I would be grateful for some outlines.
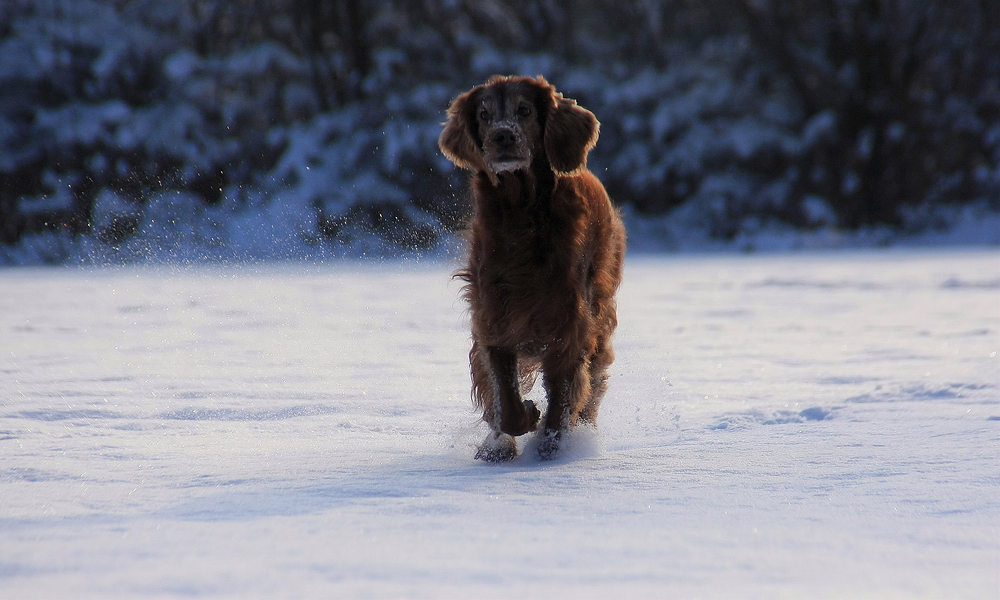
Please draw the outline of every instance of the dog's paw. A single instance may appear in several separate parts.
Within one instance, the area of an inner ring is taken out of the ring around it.
[[[498,463],[507,462],[513,460],[518,455],[516,441],[513,436],[503,433],[490,433],[484,441],[478,448],[475,459],[485,461],[483,462]]]
[[[541,413],[532,400],[523,400],[523,406],[524,410],[522,414],[514,416],[509,416],[505,414],[500,428],[503,433],[512,436],[519,436],[530,432],[536,429],[541,417]]]
[[[562,430],[548,430],[543,434],[543,438],[539,444],[537,449],[538,455],[540,460],[550,460],[555,458],[558,451],[562,434]]]

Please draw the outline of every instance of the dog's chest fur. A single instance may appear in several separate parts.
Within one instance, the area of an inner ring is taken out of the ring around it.
[[[493,186],[487,177],[479,177],[475,182],[476,213],[472,231],[471,282],[484,313],[493,316],[492,322],[482,325],[499,338],[509,331],[532,332],[536,342],[543,345],[562,335],[562,329],[580,313],[578,281],[584,265],[567,264],[567,257],[586,255],[573,248],[583,241],[574,237],[587,229],[576,222],[586,217],[579,205],[568,201],[558,188],[568,184],[567,178],[558,180],[548,169],[537,171],[533,169],[501,174],[499,185]]]

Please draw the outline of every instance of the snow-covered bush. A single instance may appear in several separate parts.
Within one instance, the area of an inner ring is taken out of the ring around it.
[[[776,0],[744,0],[738,3],[758,53],[789,83],[802,116],[798,123],[801,145],[792,158],[791,189],[796,202],[807,197],[823,197],[832,208],[842,226],[852,228],[873,224],[921,226],[924,222],[907,222],[907,215],[933,211],[934,206],[985,199],[996,209],[1000,203],[1000,4],[970,0],[936,0],[918,3],[904,0],[805,0],[796,3]],[[799,220],[806,220],[809,211],[800,211]]]
[[[991,3],[934,1],[917,4],[903,0],[853,0],[785,2],[778,0],[741,0],[678,9],[676,4],[645,5],[635,43],[646,61],[619,61],[604,69],[600,81],[586,68],[574,84],[602,120],[602,139],[594,154],[613,196],[642,214],[657,214],[685,207],[675,215],[714,237],[731,239],[769,219],[800,228],[890,226],[913,231],[934,226],[943,218],[945,205],[981,201],[995,210],[1000,207],[1000,12]],[[698,14],[700,23],[715,17],[715,26],[686,35],[677,25]]]
[[[987,2],[931,0],[915,8],[903,0],[645,2],[633,1],[301,0],[226,2],[220,0],[9,0],[0,5],[0,262],[149,259],[156,257],[265,257],[385,254],[433,250],[464,221],[466,177],[439,154],[436,141],[449,99],[495,73],[541,74],[596,113],[602,123],[601,138],[589,163],[633,218],[665,215],[700,235],[732,240],[774,222],[801,228],[859,227],[884,224],[918,229],[939,222],[941,205],[979,201],[1000,209],[1000,12]]]

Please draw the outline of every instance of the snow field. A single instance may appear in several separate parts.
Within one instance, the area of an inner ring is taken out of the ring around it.
[[[0,576],[0,597],[898,597],[997,597],[1000,593],[1000,369],[1000,262],[994,249],[766,255],[630,256],[619,300],[618,356],[598,430],[576,430],[557,461],[538,462],[530,435],[520,439],[524,454],[508,466],[474,462],[474,447],[486,433],[468,399],[468,327],[450,264],[393,262],[99,269],[7,269],[0,275]]]

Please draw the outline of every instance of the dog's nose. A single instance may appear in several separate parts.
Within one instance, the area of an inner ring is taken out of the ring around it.
[[[515,133],[512,129],[504,127],[496,130],[493,135],[493,140],[496,145],[501,148],[509,148],[515,145],[517,140]]]

